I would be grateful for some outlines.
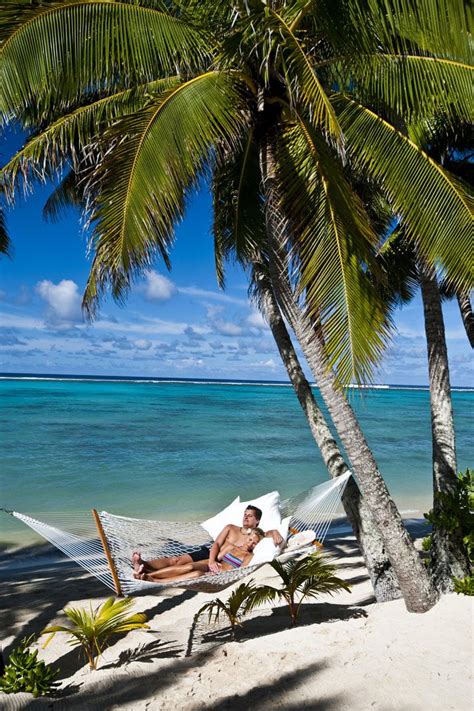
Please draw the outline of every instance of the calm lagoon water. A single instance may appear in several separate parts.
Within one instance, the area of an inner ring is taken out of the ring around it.
[[[283,385],[144,381],[31,380],[18,378],[0,380],[1,408],[0,435],[2,458],[0,477],[0,506],[25,512],[85,510],[93,507],[132,516],[177,519],[205,518],[238,494],[247,499],[277,487],[284,498],[325,480],[328,476],[292,389]],[[431,496],[431,452],[429,392],[423,390],[389,388],[353,394],[352,402],[393,497],[402,510],[428,510]],[[453,392],[459,468],[474,464],[474,391]],[[0,541],[33,541],[35,534],[4,514],[0,518]]]

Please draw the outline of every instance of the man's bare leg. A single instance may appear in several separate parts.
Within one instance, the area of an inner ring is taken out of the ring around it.
[[[209,572],[208,565],[208,561],[199,561],[185,564],[186,565],[177,565],[150,572],[145,571],[142,565],[134,575],[137,579],[152,580],[164,580],[170,578],[174,578],[179,575],[183,575],[196,570],[202,574]]]
[[[167,578],[156,578],[154,573],[146,574],[144,579],[149,582],[159,583],[160,582],[177,582],[200,577],[205,574],[198,570],[193,570],[193,571],[180,575]]]

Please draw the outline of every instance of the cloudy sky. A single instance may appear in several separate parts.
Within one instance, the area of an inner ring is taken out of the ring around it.
[[[205,189],[192,200],[185,220],[178,230],[176,244],[172,254],[172,271],[168,273],[162,263],[157,263],[134,288],[124,307],[118,307],[110,298],[104,302],[98,318],[92,325],[84,323],[80,309],[81,295],[86,281],[90,261],[86,254],[86,237],[77,214],[72,211],[60,222],[51,225],[42,219],[42,207],[49,193],[48,188],[41,188],[7,212],[8,227],[14,246],[13,258],[0,260],[0,372],[208,378],[287,380],[270,333],[260,315],[248,300],[246,275],[236,266],[229,266],[225,293],[216,284],[210,228],[211,202]],[[396,315],[398,332],[388,351],[377,381],[398,384],[427,384],[427,371],[420,296]],[[460,386],[473,384],[473,362],[456,303],[444,305],[451,369],[452,384]],[[2,161],[12,145],[4,140],[0,147]]]

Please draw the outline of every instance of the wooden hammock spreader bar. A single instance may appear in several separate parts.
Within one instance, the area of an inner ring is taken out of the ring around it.
[[[123,596],[121,586],[116,569],[108,544],[106,536],[98,513],[96,509],[92,509],[92,513],[101,541],[111,572],[116,590],[117,596]]]

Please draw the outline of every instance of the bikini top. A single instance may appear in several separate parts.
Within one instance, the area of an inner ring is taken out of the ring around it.
[[[235,556],[230,553],[225,553],[222,558],[222,562],[229,563],[232,567],[237,568],[241,567],[244,561]]]

